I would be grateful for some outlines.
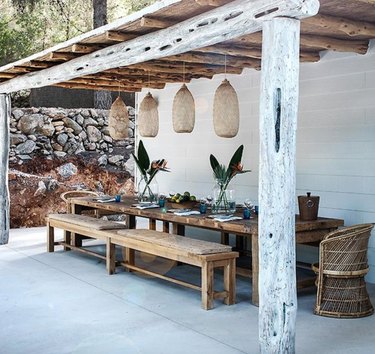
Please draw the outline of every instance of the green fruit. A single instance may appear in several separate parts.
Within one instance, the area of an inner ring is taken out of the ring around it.
[[[196,197],[193,195],[191,196],[190,197],[190,201],[196,201]]]
[[[182,196],[180,195],[182,194],[178,193],[174,196],[178,198]]]
[[[187,191],[185,191],[184,194],[185,196],[190,197],[190,193]]]
[[[180,203],[180,199],[176,199],[175,201],[176,203]]]

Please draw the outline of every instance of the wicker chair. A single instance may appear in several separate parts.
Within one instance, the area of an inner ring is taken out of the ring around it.
[[[320,245],[319,264],[315,264],[311,267],[317,275],[316,286],[317,284],[317,299],[314,313],[318,315],[341,318],[354,318],[368,316],[374,313],[374,309],[369,298],[364,277],[369,271],[367,259],[368,241],[374,226],[373,224],[363,224],[344,228],[330,233],[324,239]]]
[[[68,214],[70,212],[69,207],[69,200],[70,198],[79,197],[98,196],[99,194],[93,191],[83,190],[75,190],[73,191],[69,191],[63,192],[60,196],[62,200],[66,203],[67,210]],[[91,214],[96,217],[99,217],[98,210],[93,210],[95,211],[87,211],[89,215],[90,214]]]

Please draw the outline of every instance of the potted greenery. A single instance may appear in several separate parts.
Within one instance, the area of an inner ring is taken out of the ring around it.
[[[240,145],[232,157],[229,163],[228,167],[219,163],[215,156],[211,154],[210,157],[210,162],[213,172],[216,183],[213,193],[213,198],[214,196],[212,207],[213,212],[231,212],[235,211],[235,203],[233,194],[233,190],[228,189],[229,184],[235,175],[243,173],[250,172],[250,170],[243,170],[243,167],[241,163],[244,145]]]
[[[132,154],[139,170],[141,174],[141,179],[138,185],[138,202],[145,202],[158,203],[158,187],[157,183],[155,179],[156,174],[160,171],[164,171],[169,172],[166,166],[167,162],[165,159],[155,160],[151,162],[148,154],[144,146],[142,140],[140,140],[136,157],[135,154]]]

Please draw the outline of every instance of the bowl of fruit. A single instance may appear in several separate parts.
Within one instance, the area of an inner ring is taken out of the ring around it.
[[[195,196],[190,194],[190,192],[186,191],[182,194],[180,193],[170,194],[170,198],[168,198],[168,203],[171,208],[177,209],[186,208],[190,209],[194,207],[197,203],[196,198]]]

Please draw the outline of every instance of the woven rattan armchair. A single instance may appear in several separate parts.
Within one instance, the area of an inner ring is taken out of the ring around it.
[[[372,314],[374,310],[369,298],[364,277],[369,271],[367,258],[368,242],[374,224],[363,224],[344,228],[330,233],[324,239],[320,244],[319,257],[319,264],[315,264],[311,267],[317,275],[317,299],[314,313],[323,316],[343,318],[364,317]]]
[[[60,194],[60,198],[66,203],[68,213],[70,212],[69,207],[69,200],[70,198],[79,197],[90,197],[88,196],[94,197],[99,195],[99,194],[93,191],[85,190],[75,190],[71,191],[67,191]]]

